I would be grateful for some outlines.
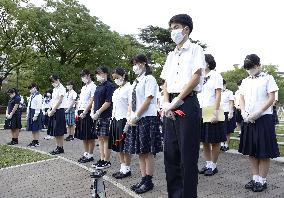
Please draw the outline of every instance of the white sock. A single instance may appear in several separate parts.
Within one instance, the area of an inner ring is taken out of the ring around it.
[[[226,141],[225,146],[226,147],[228,147],[228,143]]]
[[[253,180],[256,182],[258,182],[259,178],[259,176],[257,175],[253,175]]]
[[[263,184],[267,183],[267,179],[262,177]]]
[[[211,164],[211,161],[206,161],[206,167],[209,168],[210,168]]]
[[[221,142],[221,147],[224,146],[224,142]]]
[[[123,170],[125,165],[126,164],[122,163],[120,168],[120,172],[123,173]]]
[[[128,173],[131,169],[130,170],[130,166],[126,166],[125,164],[125,173],[124,174]]]
[[[87,157],[88,156],[88,152],[84,152],[83,156]]]
[[[87,159],[88,158],[92,158],[93,156],[93,154],[88,153]]]
[[[212,170],[215,170],[217,166],[217,163],[215,163],[211,162],[211,166]]]

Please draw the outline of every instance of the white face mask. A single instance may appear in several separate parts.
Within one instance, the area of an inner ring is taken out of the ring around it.
[[[143,71],[137,64],[133,66],[133,71],[136,75],[140,75]]]
[[[86,77],[82,77],[81,79],[83,83],[87,84],[88,83],[88,79]]]
[[[96,75],[97,81],[102,83],[103,82],[105,81],[105,78],[99,75]]]
[[[52,86],[55,88],[59,86],[59,83],[55,82],[51,84],[53,85]]]
[[[51,97],[51,94],[49,93],[46,94],[47,97]]]
[[[72,86],[69,85],[65,87],[68,89],[69,90],[73,89],[72,88]]]
[[[247,69],[248,74],[252,76],[254,76],[259,72],[258,68],[253,68],[248,70]]]
[[[174,29],[176,30],[172,30],[171,33],[171,38],[177,45],[181,43],[185,36],[185,35],[182,34],[183,29]]]
[[[119,79],[115,79],[114,81],[118,86],[122,86],[124,82],[125,81],[121,78]]]

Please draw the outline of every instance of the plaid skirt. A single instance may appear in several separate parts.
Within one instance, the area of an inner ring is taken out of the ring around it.
[[[267,114],[262,116],[253,123],[249,123],[243,122],[241,126],[241,131],[239,149],[238,151],[243,154],[255,157],[259,159],[264,158],[274,158],[279,157],[279,150],[276,137],[275,131],[275,127],[273,117],[271,114]]]
[[[35,109],[31,109],[30,107],[29,112],[27,123],[27,127],[26,130],[29,131],[38,131],[42,129],[42,112],[41,110],[36,121],[34,121],[32,120],[34,116],[35,112]]]
[[[47,134],[51,136],[62,136],[67,133],[65,117],[65,112],[64,108],[59,108],[61,109],[57,109],[54,115],[49,118],[49,122],[48,127]]]
[[[95,121],[94,133],[98,136],[109,136],[110,134],[110,126],[111,118],[99,118],[99,119]]]
[[[83,111],[84,110],[79,110],[78,113],[78,115],[76,115],[76,125],[75,134],[75,138],[82,140],[86,140],[97,139],[97,137],[93,130],[94,126],[94,122],[90,115],[90,112],[87,113],[85,118],[81,119],[79,116]]]
[[[21,113],[17,113],[13,115],[11,119],[7,119],[5,120],[4,129],[20,129],[22,128],[21,119]]]
[[[109,149],[110,149],[116,152],[123,152],[124,150],[124,139],[122,139],[123,132],[125,125],[127,121],[124,117],[124,119],[117,120],[114,118],[111,123],[110,129],[109,144],[108,143]],[[118,142],[115,142],[119,140],[122,140]]]
[[[131,154],[144,154],[151,153],[155,155],[155,154],[160,152],[163,151],[163,148],[161,140],[161,133],[159,128],[159,124],[160,122],[157,116],[149,116],[141,118],[137,123],[137,126],[133,126],[129,128],[127,135],[125,140],[124,151]]]
[[[68,126],[72,126],[75,125],[75,108],[71,108],[73,109],[70,109],[68,113],[65,113],[65,117],[66,123]]]

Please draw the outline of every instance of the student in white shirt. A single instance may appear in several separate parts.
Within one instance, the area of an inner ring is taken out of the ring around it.
[[[205,60],[207,65],[205,71],[205,79],[200,98],[202,100],[201,104],[202,112],[207,108],[213,107],[214,110],[211,117],[209,121],[205,121],[203,116],[203,121],[201,131],[201,141],[203,145],[203,151],[204,157],[206,161],[206,165],[199,171],[200,174],[204,174],[206,176],[211,176],[218,173],[217,164],[218,157],[220,152],[220,143],[226,141],[226,136],[224,128],[224,120],[220,120],[221,116],[225,116],[220,113],[221,107],[221,91],[223,88],[223,78],[219,73],[215,71],[216,63],[214,57],[210,54],[205,54]]]
[[[31,95],[30,96],[28,101],[27,110],[27,117],[26,115],[27,123],[27,131],[32,131],[33,140],[32,141],[28,146],[29,147],[38,147],[39,145],[39,132],[42,128],[42,96],[39,92],[39,89],[37,84],[35,83],[31,83],[28,87],[29,90]]]
[[[164,89],[163,93],[164,97],[163,111],[164,117],[163,121],[164,135],[164,158],[168,195],[170,197],[197,197],[198,173],[198,163],[200,143],[200,129],[201,120],[199,103],[197,97],[197,93],[201,91],[204,73],[205,64],[203,50],[199,45],[190,42],[189,37],[193,29],[193,25],[192,18],[185,14],[179,14],[172,17],[169,22],[169,26],[171,30],[171,38],[176,43],[176,47],[173,51],[169,53],[160,77],[165,80]],[[178,110],[182,111],[184,114],[179,115],[175,113]]]
[[[151,75],[151,71],[146,55],[140,54],[133,58],[132,62],[133,66],[133,70],[137,77],[132,85],[131,91],[130,104],[127,113],[131,115],[128,119],[128,123],[131,127],[128,128],[124,150],[130,154],[139,154],[139,159],[140,169],[142,176],[142,180],[138,183],[132,186],[130,188],[138,194],[144,193],[153,189],[154,185],[152,179],[154,172],[154,157],[157,153],[162,151],[161,136],[159,129],[159,119],[157,115],[157,83],[155,78]]]
[[[124,152],[124,140],[127,133],[127,129],[128,125],[126,124],[127,120],[127,116],[129,101],[129,96],[131,88],[131,84],[128,81],[128,76],[126,71],[122,68],[119,67],[114,70],[113,77],[115,83],[118,87],[114,92],[112,98],[113,107],[112,114],[112,121],[110,130],[111,132],[109,138],[109,148],[118,153],[119,158],[121,163],[120,170],[112,175],[114,177],[117,179],[120,179],[131,176],[131,171],[130,167],[131,159],[131,154]]]
[[[228,89],[227,90],[226,84],[227,84],[225,80],[223,80],[223,87],[221,95],[221,104],[223,108],[225,117],[225,121],[224,124],[227,141],[221,143],[221,147],[220,149],[221,151],[225,151],[229,150],[230,136],[231,133],[234,133],[234,131],[236,127],[236,122],[234,114],[234,96],[232,91]]]
[[[95,145],[95,140],[97,137],[95,133],[93,131],[94,124],[92,119],[90,115],[93,101],[93,97],[96,89],[96,84],[92,81],[93,75],[88,69],[83,69],[80,74],[81,76],[82,81],[85,85],[82,87],[77,106],[77,115],[75,134],[75,138],[82,140],[83,140],[84,149],[84,153],[82,157],[77,162],[84,163],[90,162],[94,160],[93,155],[93,153]]]
[[[55,150],[51,151],[50,154],[54,155],[64,153],[63,144],[64,138],[64,134],[67,134],[65,117],[66,99],[66,88],[61,84],[60,79],[58,75],[55,74],[50,76],[50,78],[49,78],[51,82],[53,87],[54,87],[52,95],[52,102],[51,107],[48,111],[49,120],[48,131],[48,135],[53,136],[55,137],[57,146]]]
[[[71,81],[69,81],[66,87],[68,91],[67,92],[67,104],[65,112],[65,116],[67,127],[67,131],[69,135],[67,136],[65,140],[67,141],[71,141],[74,140],[75,126],[75,103],[77,98],[77,94],[74,90],[74,83]]]
[[[240,130],[241,128],[241,124],[243,120],[241,113],[240,104],[239,106],[240,94],[240,86],[242,82],[242,80],[241,80],[237,82],[238,89],[235,93],[234,98],[234,104],[236,109],[235,113],[236,117],[237,129],[240,131],[242,130]],[[240,135],[241,132],[239,132]]]
[[[243,119],[244,119],[243,123],[241,127],[242,132],[240,137],[239,152],[244,155],[248,155],[251,166],[252,178],[245,186],[246,189],[250,189],[255,192],[261,192],[267,188],[267,183],[266,178],[269,170],[270,162],[270,158],[274,158],[279,157],[279,151],[275,131],[275,127],[272,112],[272,106],[275,99],[275,92],[278,91],[278,87],[273,77],[267,73],[261,72],[260,59],[256,54],[251,54],[246,56],[244,63],[244,67],[250,75],[243,80],[240,89],[240,105]]]

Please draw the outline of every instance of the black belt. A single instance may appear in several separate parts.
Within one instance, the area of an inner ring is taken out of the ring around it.
[[[169,97],[172,98],[178,97],[177,96],[181,93],[169,93]],[[192,91],[191,93],[186,96],[186,97],[190,97],[198,95],[197,94],[197,92],[196,91]]]

